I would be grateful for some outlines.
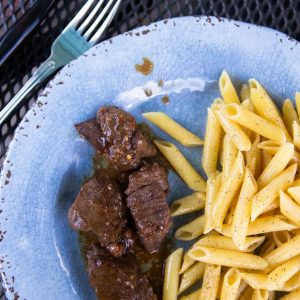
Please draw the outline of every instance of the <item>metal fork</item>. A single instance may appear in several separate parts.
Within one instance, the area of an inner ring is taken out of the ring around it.
[[[121,0],[109,0],[101,10],[104,0],[99,0],[89,15],[88,12],[96,1],[94,0],[89,0],[82,8],[56,39],[51,48],[51,56],[44,62],[40,66],[20,90],[0,112],[0,127],[7,118],[33,88],[42,82],[60,68],[81,55],[97,43],[103,33],[109,25],[118,10]],[[97,28],[102,21],[102,23],[98,30]]]

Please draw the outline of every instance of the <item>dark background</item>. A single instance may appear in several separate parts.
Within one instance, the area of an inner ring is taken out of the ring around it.
[[[288,34],[300,41],[300,0],[123,0],[117,15],[103,38],[104,39],[127,31],[142,25],[146,25],[154,21],[172,17],[188,15],[214,15],[271,27]],[[23,40],[21,44],[13,53],[0,67],[0,110],[14,96],[40,63],[44,61],[49,55],[52,42],[87,0],[48,0],[46,9],[38,14],[32,14],[31,18],[36,24],[40,21],[39,25]],[[41,0],[0,0],[0,43],[7,34],[15,29],[18,34],[22,36],[25,26],[20,22],[33,11],[33,7]],[[0,129],[0,167],[4,156],[15,129],[22,118],[33,103],[43,88],[42,85],[29,95],[23,105],[18,108],[6,123]],[[0,300],[4,298],[0,289]],[[269,43],[266,41],[266,48]]]

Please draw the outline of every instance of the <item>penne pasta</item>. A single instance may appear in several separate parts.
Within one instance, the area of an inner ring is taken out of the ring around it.
[[[257,178],[261,172],[261,149],[257,147],[260,142],[260,137],[259,135],[254,133],[255,132],[249,132],[251,133],[249,134],[254,136],[254,141],[252,142],[251,149],[245,153],[246,157],[246,165],[249,169],[255,178]]]
[[[217,295],[220,283],[221,271],[221,266],[209,264],[207,264],[205,268],[205,269],[202,286],[202,290],[200,295],[199,300],[215,300],[217,297]]]
[[[186,271],[182,274],[182,276],[179,288],[178,294],[180,294],[186,290],[202,278],[204,274],[205,267],[205,263],[199,262],[197,262]]]
[[[252,202],[251,221],[253,222],[264,210],[268,206],[274,201],[279,194],[279,190],[285,190],[291,186],[294,180],[297,168],[297,164],[294,164],[288,168],[276,177],[253,197]]]
[[[239,276],[250,286],[254,289],[265,289],[267,288],[267,284],[268,278],[267,274],[259,273],[241,272],[239,272]]]
[[[291,198],[285,193],[281,191],[280,192],[280,209],[281,213],[298,226],[300,227],[300,205],[299,205]]]
[[[299,227],[285,217],[281,215],[275,215],[273,216],[259,217],[253,222],[249,223],[247,234],[247,236],[248,236],[267,233],[269,232],[273,232],[285,230],[290,231]],[[224,224],[221,230],[219,231],[224,235],[230,237],[231,237],[232,233],[231,225]]]
[[[233,268],[230,268],[226,273],[224,277],[223,285],[222,287],[220,300],[236,300],[238,297],[240,284],[241,282],[241,278],[237,270]]]
[[[286,141],[286,136],[282,128],[278,127],[274,125],[270,122],[256,114],[252,112],[245,109],[239,105],[233,103],[224,105],[222,109],[226,115],[230,120],[235,122],[242,126],[251,130],[260,135],[269,139],[277,142],[281,144]]]
[[[236,207],[238,199],[238,193],[236,193],[235,196],[234,196],[227,213],[223,222],[227,224],[232,224],[233,219],[235,212]]]
[[[265,238],[264,236],[250,237],[246,237],[245,240],[245,249],[241,250],[238,248],[230,237],[222,236],[218,235],[220,236],[206,236],[202,238],[193,245],[193,248],[197,248],[199,246],[229,250],[245,252],[252,252],[262,244]]]
[[[155,140],[154,143],[157,147],[161,153],[162,153],[172,166],[179,175],[191,189],[196,191],[205,192],[206,188],[206,184],[202,177],[198,174],[195,170],[182,154],[176,146],[171,143],[164,141]]]
[[[164,277],[163,296],[163,300],[177,300],[178,289],[179,283],[179,272],[181,264],[183,249],[180,248],[175,251],[167,258],[165,267],[164,272]]]
[[[298,273],[300,272],[300,255],[298,255],[275,268],[273,271],[268,274],[267,279],[267,288],[270,290],[275,290],[279,289],[285,285],[290,279]]]
[[[259,289],[261,290],[254,290],[252,295],[251,300],[270,300],[271,298],[270,293],[273,293],[269,291],[264,289]]]
[[[187,295],[180,298],[180,300],[199,300],[199,299],[201,292],[202,289],[201,288]]]
[[[286,143],[281,146],[277,152],[263,171],[259,177],[257,181],[259,188],[263,188],[265,185],[269,183],[284,170],[292,158],[294,153],[294,145],[290,143]]]
[[[203,234],[204,230],[205,220],[205,215],[203,215],[199,217],[184,225],[178,229],[177,230],[175,233],[175,238],[179,240],[187,241],[192,240],[198,237]]]
[[[300,125],[296,122],[294,120],[292,128],[293,132],[293,142],[295,146],[298,149],[296,150],[300,150]]]
[[[292,237],[291,233],[285,230],[283,231],[272,232],[272,236],[276,246],[278,247],[285,243],[289,241]]]
[[[300,116],[300,92],[296,92],[295,95],[295,100],[296,106],[298,117]]]
[[[219,79],[219,86],[220,92],[225,103],[240,103],[239,98],[231,80],[227,72],[225,71],[223,71]]]
[[[217,194],[219,191],[221,184],[222,175],[220,173],[216,173],[207,179],[207,193],[205,209],[205,226],[204,233],[206,234],[211,231],[214,227],[213,214],[213,207],[214,207]]]
[[[257,185],[255,179],[247,167],[246,170],[243,182],[239,196],[231,228],[232,228],[232,238],[235,244],[239,249],[244,250],[246,245],[245,244],[248,228],[251,216],[251,202],[252,196],[256,193],[257,189]]]
[[[248,84],[242,84],[241,91],[240,90],[240,95],[242,102],[242,104],[246,101],[248,100],[251,104],[250,99],[250,88]]]
[[[163,112],[150,112],[146,113],[143,113],[143,116],[149,121],[164,131],[179,142],[185,146],[190,147],[196,146],[203,145],[204,141],[200,138],[179,124]]]
[[[182,274],[187,270],[193,265],[197,262],[191,258],[188,254],[188,251],[190,250],[187,250],[184,255],[183,258],[183,260],[181,268],[179,272],[179,274]]]
[[[283,119],[286,127],[290,135],[293,136],[293,122],[297,122],[299,125],[299,120],[295,109],[290,99],[286,99],[283,104],[282,110],[283,114]]]
[[[264,118],[270,122],[274,125],[283,129],[285,133],[287,140],[290,141],[292,140],[286,128],[278,110],[276,106],[270,97],[262,86],[258,81],[254,79],[250,79],[249,81],[250,91],[250,98],[253,105],[257,114]]]
[[[273,155],[266,151],[267,150],[261,149],[261,169],[264,170],[269,163],[273,157]]]
[[[171,216],[177,216],[186,214],[200,210],[205,207],[205,193],[200,192],[196,192],[191,195],[182,198],[174,201],[170,206]]]
[[[281,291],[290,292],[296,290],[300,288],[300,272],[299,272],[295,275],[289,280],[281,287],[277,287],[277,290]]]
[[[220,124],[225,132],[230,138],[238,150],[243,151],[249,151],[251,147],[251,142],[247,135],[239,125],[231,121],[227,116],[222,109],[215,109],[214,112]]]
[[[238,153],[238,149],[235,146],[230,137],[226,134],[224,137],[223,142],[223,162],[222,175],[223,181],[227,178],[233,165]]]
[[[265,256],[264,257],[265,260],[269,263],[270,267],[275,267],[284,262],[300,254],[300,235],[296,236],[286,243],[275,249]]]
[[[275,209],[279,208],[280,204],[279,203],[279,197],[277,197],[270,205],[265,207],[261,214],[261,217],[273,215],[275,214],[274,211]]]
[[[276,245],[273,239],[274,238],[270,238],[268,239],[263,243],[261,249],[260,247],[259,255],[262,256],[266,255],[272,251],[276,248]]]
[[[206,130],[203,150],[202,159],[202,166],[208,178],[209,177],[216,172],[218,158],[220,143],[221,132],[222,130],[220,125],[215,115],[212,110],[208,107],[208,113],[207,117]]]
[[[288,193],[293,199],[294,200],[300,205],[300,186],[295,186],[293,185],[292,187],[288,188],[287,193],[288,191]]]
[[[227,212],[230,206],[232,200],[234,196],[238,190],[243,180],[244,170],[244,162],[242,154],[239,152],[229,175],[224,182],[221,187],[217,195],[216,201],[213,210],[213,216],[215,227],[221,227],[225,218]]]
[[[238,268],[258,270],[264,270],[268,265],[267,261],[260,257],[252,254],[229,250],[220,249],[198,246],[199,247],[192,248],[189,252],[190,257],[196,260],[204,262],[209,264],[213,264],[231,267]]]
[[[298,289],[280,298],[279,300],[299,300],[300,298],[300,289]]]

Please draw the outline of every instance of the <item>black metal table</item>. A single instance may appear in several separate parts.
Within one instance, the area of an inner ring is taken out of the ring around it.
[[[16,94],[22,85],[31,75],[39,64],[48,57],[53,40],[73,17],[86,0],[0,0],[0,52],[5,57],[0,62],[0,110]],[[103,39],[125,32],[139,26],[148,24],[154,21],[177,16],[192,15],[211,15],[229,18],[271,27],[286,33],[296,39],[300,40],[300,0],[123,0],[118,13],[105,35]],[[17,108],[7,122],[0,129],[0,166],[17,125],[43,89],[45,85],[38,88],[30,94],[24,104]],[[14,31],[15,44],[3,43],[4,39]],[[37,10],[38,5],[45,5],[42,11]],[[0,300],[5,298],[0,290]],[[10,51],[12,47],[16,49],[12,52]],[[28,29],[25,33],[24,28]]]

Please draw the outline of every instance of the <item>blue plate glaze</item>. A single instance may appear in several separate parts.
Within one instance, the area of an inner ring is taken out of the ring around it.
[[[203,17],[187,17],[160,22],[114,38],[100,44],[62,70],[49,85],[19,127],[9,149],[1,175],[0,255],[2,266],[1,273],[8,299],[17,299],[38,300],[95,299],[92,289],[88,285],[83,263],[81,259],[77,234],[69,228],[66,217],[67,211],[75,197],[84,178],[91,174],[93,149],[77,135],[73,125],[93,117],[101,105],[116,104],[130,111],[142,122],[141,112],[163,110],[203,138],[206,118],[206,108],[218,94],[217,80],[222,70],[226,69],[238,86],[253,76],[261,81],[278,103],[287,97],[293,97],[294,93],[300,86],[300,47],[296,41],[276,31],[239,22]],[[189,191],[175,174],[170,174],[172,189],[170,201],[180,196],[187,195]],[[134,66],[142,61],[142,57],[149,57],[154,63],[154,70],[149,77],[136,72]],[[196,168],[200,171],[200,148],[184,149],[180,147]],[[142,91],[147,85],[153,89],[154,95],[148,99]],[[169,93],[170,103],[165,105],[161,100],[165,93]],[[187,220],[180,216],[176,221],[175,227]],[[159,79],[166,83],[161,90],[156,84]],[[171,139],[157,129],[153,128],[163,138]]]

